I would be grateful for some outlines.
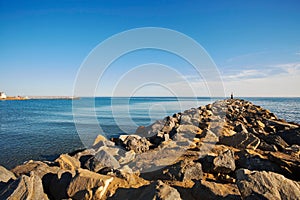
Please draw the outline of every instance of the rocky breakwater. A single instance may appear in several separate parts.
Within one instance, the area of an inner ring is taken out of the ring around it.
[[[229,99],[177,113],[147,127],[139,127],[133,135],[123,135],[109,140],[99,134],[92,147],[67,154],[60,155],[55,161],[29,161],[10,170],[0,167],[0,199],[144,199],[271,199],[300,199],[300,125],[279,119],[270,111],[243,100],[235,99]]]

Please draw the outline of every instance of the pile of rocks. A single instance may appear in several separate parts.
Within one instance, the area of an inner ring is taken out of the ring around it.
[[[197,108],[193,108],[158,121],[147,127],[139,127],[133,135],[121,135],[117,138],[107,139],[99,134],[92,147],[67,154],[62,154],[53,162],[30,161],[11,170],[0,167],[0,199],[300,199],[300,124],[290,123],[278,118],[269,111],[244,100],[234,99],[227,99]]]

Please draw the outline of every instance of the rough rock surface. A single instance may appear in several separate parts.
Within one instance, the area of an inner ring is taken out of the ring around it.
[[[72,170],[73,171],[80,168],[81,164],[80,164],[79,160],[75,159],[75,158],[70,156],[66,154],[61,154],[63,155],[59,155],[61,156],[54,161],[57,162],[59,164],[60,168],[68,170]]]
[[[149,150],[149,146],[150,144],[146,138],[145,137],[141,137],[137,135],[121,135],[120,138],[121,142],[122,140],[122,145],[124,145],[127,151],[128,150],[132,150],[136,152],[137,153],[142,153]]]
[[[229,150],[226,151],[221,153],[216,157],[214,158],[213,162],[214,168],[213,170],[218,173],[229,173],[235,170],[236,166],[235,165],[234,155],[233,151]]]
[[[29,161],[10,170],[0,167],[0,199],[128,199],[238,199],[299,199],[300,163],[300,125],[280,119],[273,113],[268,110],[241,99],[225,99],[198,108],[194,108],[169,116],[150,125],[138,127],[134,134],[125,133],[116,138],[108,139],[100,135],[95,140],[91,147],[60,155],[54,162],[46,161]]]
[[[135,189],[121,189],[123,188],[118,189],[114,195],[107,199],[129,199],[127,200],[132,199],[153,200],[180,200],[182,199],[179,192],[174,188],[165,183],[160,180],[157,181],[152,183]]]
[[[156,191],[156,199],[173,200],[181,200],[181,198],[179,192],[175,189],[166,184],[159,180],[158,182],[157,180]]]
[[[201,199],[214,200],[222,199],[233,200],[239,200],[241,199],[239,191],[236,185],[234,184],[223,184],[214,182],[206,181],[202,181],[204,180],[196,182],[191,191],[193,196],[189,199],[203,200]]]
[[[0,195],[1,199],[12,199],[10,200],[19,199],[39,199],[41,200],[48,199],[47,195],[44,192],[43,188],[42,181],[38,176],[31,172],[30,176],[23,175],[21,176],[17,179],[11,182],[4,187],[0,190]]]
[[[90,199],[93,197],[97,199],[101,199],[102,197],[106,192],[108,186],[113,179],[113,177],[102,175],[83,169],[79,169],[77,172],[76,176],[72,179],[67,189],[67,193],[70,198],[79,200],[82,199]]]
[[[91,170],[92,171],[97,172],[106,167],[114,169],[116,169],[120,167],[120,165],[118,161],[116,159],[109,151],[105,150],[101,150],[94,155],[96,156],[91,157],[86,163],[87,168]]]
[[[221,144],[228,145],[226,146],[231,146],[237,148],[246,149],[254,149],[254,150],[259,146],[260,142],[259,138],[252,134],[247,132],[239,132],[234,135],[230,136],[226,136],[220,137],[219,142]]]
[[[0,182],[5,182],[5,183],[9,181],[10,179],[15,180],[16,178],[14,174],[15,173],[13,173],[2,166],[0,166]]]
[[[276,200],[285,199],[300,199],[300,185],[298,182],[290,180],[281,175],[272,172],[260,171],[250,171],[245,169],[241,169],[236,172],[237,174],[237,184],[241,194],[244,199],[272,199]]]
[[[196,180],[201,180],[203,176],[202,168],[201,163],[195,163],[192,161],[183,160],[179,162],[166,168],[164,171],[166,178],[164,179],[170,179],[179,181]]]

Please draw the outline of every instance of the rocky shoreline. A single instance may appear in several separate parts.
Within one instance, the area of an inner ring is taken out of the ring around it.
[[[185,199],[300,199],[300,125],[280,119],[270,111],[242,99],[226,99],[208,105],[190,109],[167,117],[147,127],[139,127],[134,134],[108,139],[100,135],[96,139],[92,147],[67,154],[62,154],[54,161],[29,161],[16,167],[10,171],[0,166],[0,199],[144,199],[164,199],[168,200]]]

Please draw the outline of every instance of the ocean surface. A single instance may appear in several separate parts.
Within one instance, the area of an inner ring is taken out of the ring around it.
[[[154,122],[174,113],[180,112],[190,108],[208,104],[223,98],[196,98],[150,97],[116,98],[98,97],[96,98],[82,98],[78,100],[38,100],[10,101],[0,101],[0,165],[11,168],[28,160],[51,160],[56,158],[59,154],[73,151],[84,147],[90,145],[98,134],[102,134],[108,137],[116,136],[126,133],[134,133],[137,127],[141,125],[147,126]],[[274,113],[280,118],[290,121],[300,123],[300,98],[243,98],[263,107]]]

